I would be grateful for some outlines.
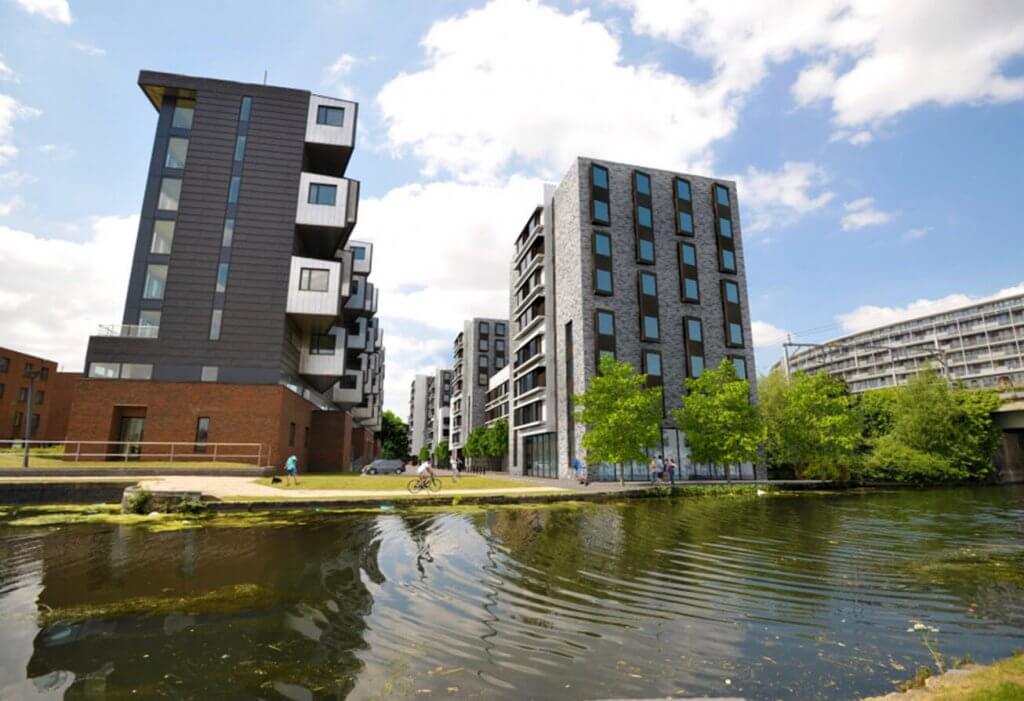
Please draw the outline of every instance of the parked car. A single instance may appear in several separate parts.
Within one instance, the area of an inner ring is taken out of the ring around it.
[[[361,470],[361,475],[399,475],[405,473],[405,466],[401,460],[390,460],[378,459],[364,466]]]

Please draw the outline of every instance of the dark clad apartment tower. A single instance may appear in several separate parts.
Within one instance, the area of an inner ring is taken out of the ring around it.
[[[277,462],[292,451],[312,467],[344,468],[374,456],[372,435],[380,431],[383,349],[376,314],[377,293],[369,279],[372,245],[349,240],[358,212],[359,182],[344,177],[355,143],[357,103],[294,89],[143,71],[138,84],[159,114],[122,322],[89,339],[85,376],[69,429],[69,438],[124,442],[193,441],[202,432],[206,441],[266,443],[265,460]],[[245,411],[236,411],[243,386],[246,392]],[[207,396],[210,406],[197,406],[194,396]],[[324,442],[336,443],[336,449],[324,450]]]

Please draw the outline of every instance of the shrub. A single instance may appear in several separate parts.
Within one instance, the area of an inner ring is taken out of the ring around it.
[[[138,514],[147,514],[151,495],[147,490],[138,490],[130,493],[126,499],[126,508],[129,513]]]
[[[967,478],[968,473],[953,466],[949,460],[939,455],[907,446],[894,436],[888,435],[873,442],[875,448],[858,469],[860,480],[879,481],[912,482],[917,483],[955,481]]]
[[[180,501],[175,508],[176,513],[184,515],[198,515],[206,513],[208,506],[199,499],[191,498]]]

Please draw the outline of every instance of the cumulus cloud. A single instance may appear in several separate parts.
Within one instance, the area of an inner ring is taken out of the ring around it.
[[[13,143],[14,121],[21,119],[37,116],[42,113],[34,108],[27,107],[8,95],[0,94],[0,165],[4,164],[15,157],[19,151]]]
[[[780,171],[763,171],[750,167],[744,175],[736,176],[742,205],[752,213],[752,222],[744,228],[747,234],[790,225],[806,214],[820,209],[833,199],[834,192],[821,190],[826,180],[825,172],[814,163],[786,161]]]
[[[399,324],[397,333],[389,333],[386,337],[387,355],[386,360],[387,366],[384,384],[384,396],[385,408],[394,412],[404,419],[408,416],[408,405],[410,385],[416,374],[432,374],[435,368],[451,366],[451,350],[454,334],[441,337],[422,338],[414,335],[406,335],[407,331]]]
[[[836,318],[845,332],[853,333],[891,324],[922,316],[938,313],[981,302],[1005,298],[1024,294],[1024,281],[1018,284],[1001,290],[990,296],[973,296],[961,293],[952,294],[936,299],[922,298],[902,307],[866,305],[859,307],[848,313],[838,315]]]
[[[36,234],[0,226],[0,277],[4,282],[0,303],[0,326],[4,331],[4,343],[20,350],[56,360],[69,370],[82,369],[88,336],[95,333],[100,323],[118,323],[122,315],[128,277],[138,222],[138,216],[103,216],[90,220],[91,236],[82,242],[45,238]]]
[[[880,210],[875,206],[875,200],[871,197],[864,197],[844,204],[846,212],[842,218],[841,225],[844,231],[858,230],[867,227],[880,225],[888,222],[894,217],[894,213]]]
[[[802,70],[792,88],[793,97],[800,106],[823,100],[830,103],[835,123],[850,131],[855,143],[866,143],[868,130],[881,121],[929,103],[945,105],[1024,99],[1024,79],[1004,72],[1012,58],[1024,55],[1024,4],[1017,2],[934,2],[923,0],[881,3],[870,0],[740,0],[723,4],[714,0],[618,0],[632,9],[632,25],[635,31],[677,42],[713,62],[722,90],[747,91],[763,79],[770,64],[784,62],[801,55],[810,56],[812,63]]]
[[[707,146],[735,130],[737,106],[713,85],[695,84],[654,64],[629,64],[623,59],[620,39],[585,10],[565,13],[532,0],[493,0],[485,6],[433,24],[421,43],[426,55],[425,69],[399,75],[382,88],[377,99],[387,126],[387,141],[395,152],[410,151],[424,161],[428,176],[447,171],[460,181],[495,182],[506,166],[528,167],[548,178],[558,178],[578,154],[680,170],[707,157]]]
[[[776,347],[781,346],[786,340],[790,332],[763,321],[752,321],[751,326],[754,348]]]
[[[0,217],[4,217],[9,216],[12,212],[23,204],[23,199],[19,196],[16,195],[8,199],[0,202]]]
[[[80,41],[72,41],[71,46],[77,50],[90,56],[102,56],[107,54],[105,49]]]
[[[68,0],[17,0],[18,4],[26,11],[31,14],[37,14],[51,21],[63,24],[71,24],[72,18]]]
[[[17,77],[13,70],[4,62],[2,54],[0,54],[0,81],[16,81]]]
[[[331,65],[325,68],[326,80],[331,85],[332,89],[337,95],[346,99],[351,99],[353,96],[353,91],[346,81],[347,76],[351,73],[355,65],[360,62],[360,59],[348,53],[342,53],[338,57]]]

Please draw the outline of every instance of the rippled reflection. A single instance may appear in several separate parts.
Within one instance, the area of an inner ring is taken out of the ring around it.
[[[941,652],[990,660],[1020,647],[1024,638],[1024,489],[984,489],[739,499],[687,499],[552,508],[320,517],[297,525],[153,533],[129,527],[0,528],[0,698],[148,697],[397,698],[423,693],[492,698],[582,698],[736,694],[751,698],[844,698],[888,690],[929,658],[912,621],[936,625]]]

